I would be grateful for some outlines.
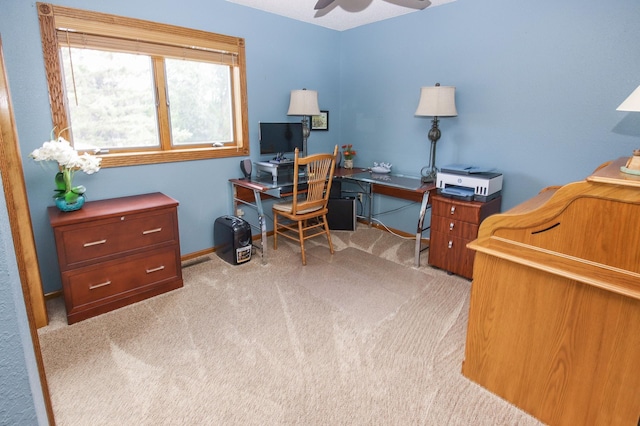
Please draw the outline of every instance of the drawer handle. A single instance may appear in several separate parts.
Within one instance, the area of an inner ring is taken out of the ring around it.
[[[450,213],[450,214],[454,214],[455,210],[455,206],[451,206]]]
[[[149,269],[146,270],[146,272],[147,274],[163,270],[166,267],[163,265],[155,268]]]
[[[91,285],[89,286],[89,290],[93,290],[99,288],[110,285],[111,283],[110,279],[109,281],[104,282],[99,284]]]
[[[100,245],[106,243],[107,240],[105,239],[96,241],[92,242],[86,243],[85,242],[84,247],[89,247],[97,245]]]
[[[448,244],[448,248],[451,249],[453,245],[453,241],[449,241]]]
[[[449,229],[452,230],[454,229],[454,224],[452,221],[449,226]]]
[[[161,226],[160,228],[150,229],[152,230],[146,230],[141,233],[144,235],[160,232],[162,231],[162,230]]]

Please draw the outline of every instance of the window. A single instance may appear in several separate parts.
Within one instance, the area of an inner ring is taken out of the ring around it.
[[[98,149],[111,152],[120,149],[133,149],[158,148],[160,144],[154,92],[152,61],[148,57],[133,54],[74,48],[62,48],[63,73],[69,123],[72,127],[73,146],[78,150],[93,150]]]
[[[64,134],[78,151],[100,150],[103,167],[190,160],[249,155],[244,39],[134,19],[38,3],[44,59],[47,72],[53,120],[56,129],[66,129]]]

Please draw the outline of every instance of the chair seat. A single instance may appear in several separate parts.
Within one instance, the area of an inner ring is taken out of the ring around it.
[[[292,213],[293,206],[293,202],[286,202],[284,203],[278,203],[273,205],[273,209],[284,212],[288,213]],[[316,207],[312,207],[298,211],[299,214],[304,214],[313,212],[319,210],[323,208],[323,206],[314,206]]]

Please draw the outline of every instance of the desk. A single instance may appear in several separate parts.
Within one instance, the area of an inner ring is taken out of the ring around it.
[[[640,205],[640,177],[619,172],[627,158],[620,158],[597,170],[586,179],[548,190],[505,213],[490,216],[480,225],[478,239],[468,245],[476,251],[469,311],[463,375],[547,424],[566,425],[637,425],[640,409],[640,257],[638,253]]]
[[[372,225],[373,200],[373,195],[375,193],[418,202],[421,202],[416,232],[414,256],[414,267],[420,267],[420,254],[423,250],[421,244],[422,234],[424,230],[424,220],[429,203],[429,194],[437,188],[434,183],[423,184],[420,178],[395,174],[379,174],[368,171],[365,169],[338,169],[336,173],[336,177],[357,183],[363,189],[365,189],[369,199],[369,207],[367,217],[369,225]],[[343,172],[346,170],[351,170],[351,172]]]
[[[378,174],[372,173],[366,169],[351,169],[337,168],[334,173],[334,179],[343,179],[357,183],[362,189],[366,190],[369,200],[368,219],[370,225],[372,221],[373,193],[415,201],[421,204],[416,233],[414,266],[419,267],[420,263],[421,243],[424,221],[428,205],[430,191],[435,190],[435,184],[423,184],[419,178],[393,174]],[[274,198],[281,198],[292,195],[293,187],[291,177],[278,178],[277,181],[273,181],[271,175],[265,178],[243,179],[230,179],[233,192],[233,212],[236,212],[239,204],[247,205],[255,208],[258,214],[258,226],[251,226],[260,230],[261,238],[260,248],[262,256],[262,262],[266,263],[267,246],[266,248],[267,235],[265,217],[262,201],[263,197]],[[300,184],[305,185],[302,179]]]

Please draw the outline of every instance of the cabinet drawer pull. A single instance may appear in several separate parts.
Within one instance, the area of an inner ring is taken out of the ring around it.
[[[455,206],[451,206],[450,213],[451,214],[453,215],[455,211]]]
[[[163,270],[166,267],[163,265],[155,268],[149,269],[146,270],[146,272],[147,274]]]
[[[448,248],[451,249],[453,245],[453,241],[450,240],[448,243]]]
[[[99,284],[91,285],[89,286],[89,290],[91,290],[103,287],[111,284],[111,282],[110,280]]]
[[[161,232],[162,230],[161,226],[160,228],[150,229],[152,230],[146,230],[142,232],[143,235],[152,234],[152,233]]]
[[[449,229],[452,230],[454,229],[454,224],[452,221],[449,226]]]
[[[92,242],[86,243],[82,246],[86,247],[89,247],[106,243],[107,240],[105,239],[96,241]]]

